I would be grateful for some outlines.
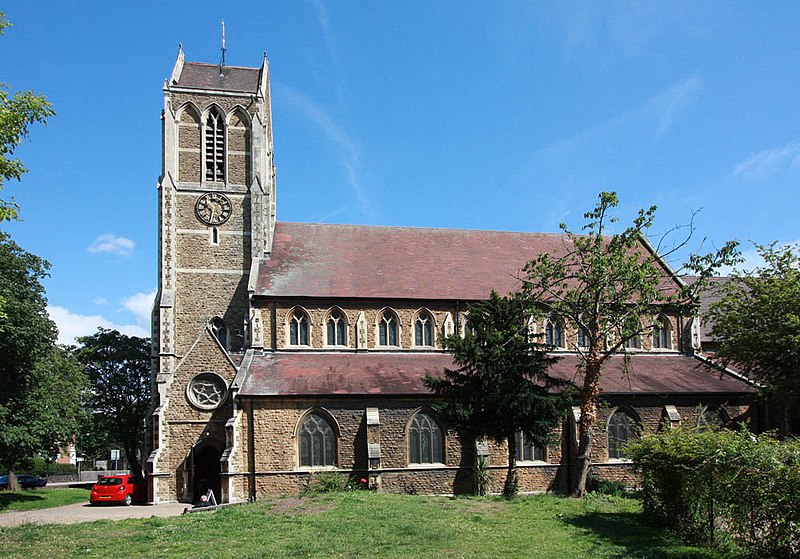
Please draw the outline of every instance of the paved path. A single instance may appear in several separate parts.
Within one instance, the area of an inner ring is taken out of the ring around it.
[[[41,524],[69,524],[99,520],[118,520],[128,518],[148,518],[152,516],[165,517],[181,515],[189,505],[182,503],[169,503],[154,505],[110,506],[91,506],[87,503],[79,503],[70,505],[41,510],[0,512],[0,527],[17,526],[30,523]]]

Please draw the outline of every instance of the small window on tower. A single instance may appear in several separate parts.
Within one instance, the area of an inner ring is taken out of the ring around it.
[[[210,322],[210,327],[213,334],[218,340],[222,346],[226,349],[228,348],[228,330],[226,324],[223,319],[219,317],[214,317]]]
[[[223,117],[217,110],[213,109],[210,112],[206,121],[205,142],[205,146],[206,180],[218,182],[224,181],[224,134]]]

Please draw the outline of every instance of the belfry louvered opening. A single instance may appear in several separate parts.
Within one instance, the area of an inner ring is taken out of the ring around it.
[[[225,165],[224,150],[224,129],[223,116],[215,110],[211,110],[206,121],[205,143],[206,181],[224,181],[224,169]]]

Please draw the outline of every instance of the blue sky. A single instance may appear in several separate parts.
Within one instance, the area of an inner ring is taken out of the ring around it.
[[[227,22],[227,64],[257,67],[266,49],[271,63],[279,220],[554,232],[562,220],[577,228],[601,189],[619,192],[622,216],[631,217],[639,207],[658,205],[655,236],[696,216],[692,249],[710,250],[730,239],[763,243],[799,241],[800,169],[800,6],[797,2],[395,2],[205,2],[47,2],[10,0],[1,8],[14,25],[0,40],[1,80],[15,89],[34,89],[50,98],[58,115],[45,127],[37,126],[17,154],[31,170],[21,183],[8,184],[2,196],[13,195],[22,208],[22,222],[2,225],[23,247],[53,263],[46,285],[51,311],[66,343],[103,325],[144,336],[149,330],[148,312],[156,286],[156,186],[160,172],[160,116],[163,86],[182,42],[188,60],[215,63],[220,59],[220,20]]]

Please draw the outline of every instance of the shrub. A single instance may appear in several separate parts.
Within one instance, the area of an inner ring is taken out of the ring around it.
[[[602,480],[594,477],[589,477],[587,480],[587,492],[595,493],[619,497],[623,496],[626,492],[626,487],[623,482],[617,481]]]
[[[675,429],[652,435],[629,445],[626,452],[642,475],[642,498],[645,513],[686,537],[715,544],[726,543],[743,547],[756,556],[769,557],[796,557],[800,550],[800,441],[781,442],[770,434],[756,436],[746,431],[711,430],[699,433],[695,430]]]
[[[475,485],[475,494],[479,496],[485,496],[488,492],[491,481],[491,475],[486,457],[482,455],[478,455],[475,463],[473,472]]]
[[[61,464],[48,461],[38,456],[33,459],[31,467],[29,470],[31,474],[37,475],[42,477],[53,476],[59,476],[76,475],[77,471],[75,466],[70,464]]]
[[[334,471],[326,471],[314,472],[312,471],[302,491],[303,495],[309,495],[323,493],[348,491],[351,487],[349,484],[348,479],[345,475]]]

